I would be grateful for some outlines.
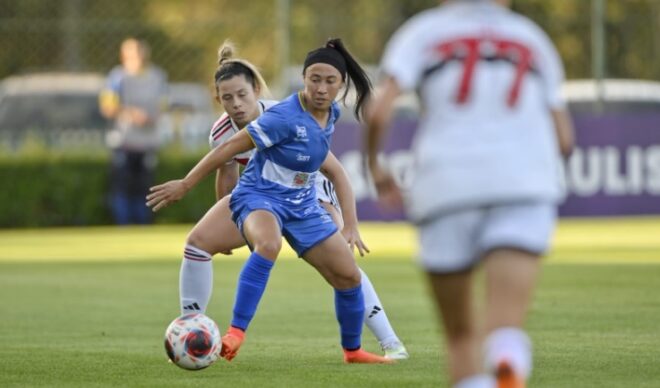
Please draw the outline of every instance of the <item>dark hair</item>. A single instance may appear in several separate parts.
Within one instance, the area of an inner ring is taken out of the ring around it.
[[[362,120],[364,106],[372,92],[372,83],[364,70],[347,49],[340,38],[332,38],[327,41],[323,48],[334,49],[342,56],[346,64],[346,71],[348,75],[346,82],[346,89],[342,98],[344,103],[352,81],[356,92],[356,102],[354,110],[354,114],[358,120]],[[305,68],[302,72],[304,76]],[[344,78],[344,73],[341,77]]]
[[[243,59],[238,58],[234,58],[235,48],[231,41],[225,40],[218,50],[218,66],[215,72],[214,77],[216,93],[218,92],[217,87],[218,82],[233,78],[234,76],[243,75],[246,79],[255,89],[259,88],[262,95],[270,96],[268,88],[263,78],[255,66]]]

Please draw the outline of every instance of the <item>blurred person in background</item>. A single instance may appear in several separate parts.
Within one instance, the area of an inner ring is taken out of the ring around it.
[[[511,11],[507,0],[453,0],[415,16],[398,30],[387,45],[381,65],[384,79],[368,115],[366,150],[369,168],[382,204],[388,208],[403,205],[404,197],[390,174],[379,165],[376,157],[391,118],[394,100],[404,92],[417,91],[424,111],[413,145],[415,158],[415,176],[405,198],[408,215],[419,228],[421,266],[428,275],[446,337],[450,380],[454,387],[466,388],[499,387],[524,387],[532,369],[531,340],[522,328],[540,269],[540,257],[547,249],[556,221],[556,207],[563,197],[559,176],[561,154],[566,157],[573,147],[573,129],[560,93],[564,75],[561,60],[551,41],[541,29],[528,19]],[[472,292],[475,270],[480,264],[485,272],[485,303],[475,303]]]
[[[100,111],[105,117],[115,120],[114,128],[106,135],[106,143],[112,151],[109,200],[116,224],[148,224],[151,220],[151,213],[144,203],[144,198],[153,182],[157,159],[157,151],[161,142],[158,123],[160,115],[167,103],[167,77],[163,70],[149,62],[150,50],[146,42],[132,38],[122,41],[120,49],[121,64],[112,69],[107,78],[106,85],[99,98]]]
[[[233,317],[228,331],[222,338],[221,356],[230,361],[235,357],[245,338],[245,333],[256,312],[269,278],[271,270],[281,250],[283,236],[297,254],[316,269],[334,289],[336,318],[339,324],[345,363],[392,363],[391,359],[364,351],[360,346],[365,309],[360,273],[350,248],[361,243],[353,210],[351,218],[345,208],[345,223],[342,235],[332,218],[319,202],[315,191],[315,178],[320,169],[331,180],[336,180],[342,204],[350,204],[354,201],[346,173],[329,150],[335,123],[340,113],[336,98],[340,90],[353,83],[357,96],[355,114],[359,119],[371,92],[371,84],[364,71],[339,39],[331,39],[322,47],[308,53],[303,69],[304,89],[268,109],[223,143],[208,153],[183,179],[170,181],[152,188],[146,203],[156,211],[179,200],[205,176],[232,161],[239,155],[255,150],[231,194],[230,207],[233,220],[252,251],[239,276]],[[244,76],[236,77],[228,72],[220,97],[248,97],[254,100],[254,83],[245,82]],[[259,104],[252,104],[251,112],[233,108],[233,116],[241,121],[258,112]],[[188,256],[202,260],[211,258],[207,252],[187,250]],[[221,64],[220,74],[238,64],[228,63],[225,70]]]

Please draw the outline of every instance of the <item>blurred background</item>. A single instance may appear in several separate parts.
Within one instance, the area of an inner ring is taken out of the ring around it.
[[[128,36],[144,40],[151,46],[151,60],[168,74],[168,105],[158,124],[162,144],[157,171],[157,182],[182,176],[208,148],[208,129],[222,112],[214,99],[213,74],[216,67],[218,46],[228,37],[238,45],[238,54],[258,66],[278,99],[301,86],[300,65],[307,51],[323,44],[328,37],[340,36],[376,79],[378,61],[392,32],[408,17],[439,2],[432,0],[335,0],[330,3],[320,0],[255,0],[240,2],[225,0],[116,0],[112,2],[96,0],[0,0],[0,205],[0,228],[112,224],[108,196],[110,154],[104,138],[112,124],[99,113],[98,98],[109,71],[119,63],[119,46]],[[578,130],[578,149],[564,167],[569,198],[561,210],[563,216],[607,216],[660,214],[660,73],[660,0],[513,0],[513,7],[541,25],[554,41],[564,61],[568,81],[564,90]],[[351,176],[358,201],[359,217],[364,220],[401,220],[402,214],[381,214],[373,201],[373,190],[363,173],[360,150],[360,129],[347,108],[332,146]],[[396,172],[402,185],[406,185],[411,158],[407,148],[415,128],[418,109],[414,97],[402,98],[384,158]],[[157,223],[195,222],[214,201],[211,179],[185,200],[155,218]]]

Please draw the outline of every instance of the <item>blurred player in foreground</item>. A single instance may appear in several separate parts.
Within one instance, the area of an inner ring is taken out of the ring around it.
[[[509,10],[507,0],[452,0],[413,17],[397,31],[388,44],[381,65],[385,77],[378,94],[369,110],[366,149],[369,168],[383,205],[401,206],[403,197],[390,174],[379,166],[376,156],[390,121],[394,100],[403,92],[418,91],[423,113],[414,143],[415,177],[405,200],[409,217],[420,228],[420,263],[427,272],[445,331],[449,361],[450,379],[454,387],[467,388],[492,387],[524,387],[532,369],[531,340],[522,328],[540,267],[540,257],[546,250],[556,222],[556,207],[564,195],[559,181],[560,153],[567,157],[573,147],[573,131],[560,94],[560,86],[564,78],[561,60],[548,37],[531,21]],[[472,293],[475,268],[481,264],[485,272],[485,296],[484,311],[476,311]]]

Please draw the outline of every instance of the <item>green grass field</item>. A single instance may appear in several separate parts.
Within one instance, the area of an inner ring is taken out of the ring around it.
[[[185,386],[250,387],[418,387],[447,386],[441,337],[421,273],[414,264],[415,233],[405,225],[364,224],[362,234],[374,253],[358,262],[374,282],[393,325],[411,353],[411,359],[394,365],[342,365],[331,290],[311,268],[286,251],[274,270],[266,294],[238,357],[230,363],[221,360],[204,371],[188,372],[167,363],[162,344],[164,328],[178,313],[178,273],[181,250],[189,226],[133,228],[78,228],[0,231],[0,387],[44,386],[48,387]],[[545,262],[543,276],[527,325],[535,345],[535,368],[530,387],[660,387],[660,219],[643,219],[562,220],[556,236],[554,249]],[[215,256],[215,290],[208,313],[224,329],[229,321],[237,275],[247,251],[237,251],[233,257]],[[366,349],[378,352],[377,343],[367,330],[362,338]]]

